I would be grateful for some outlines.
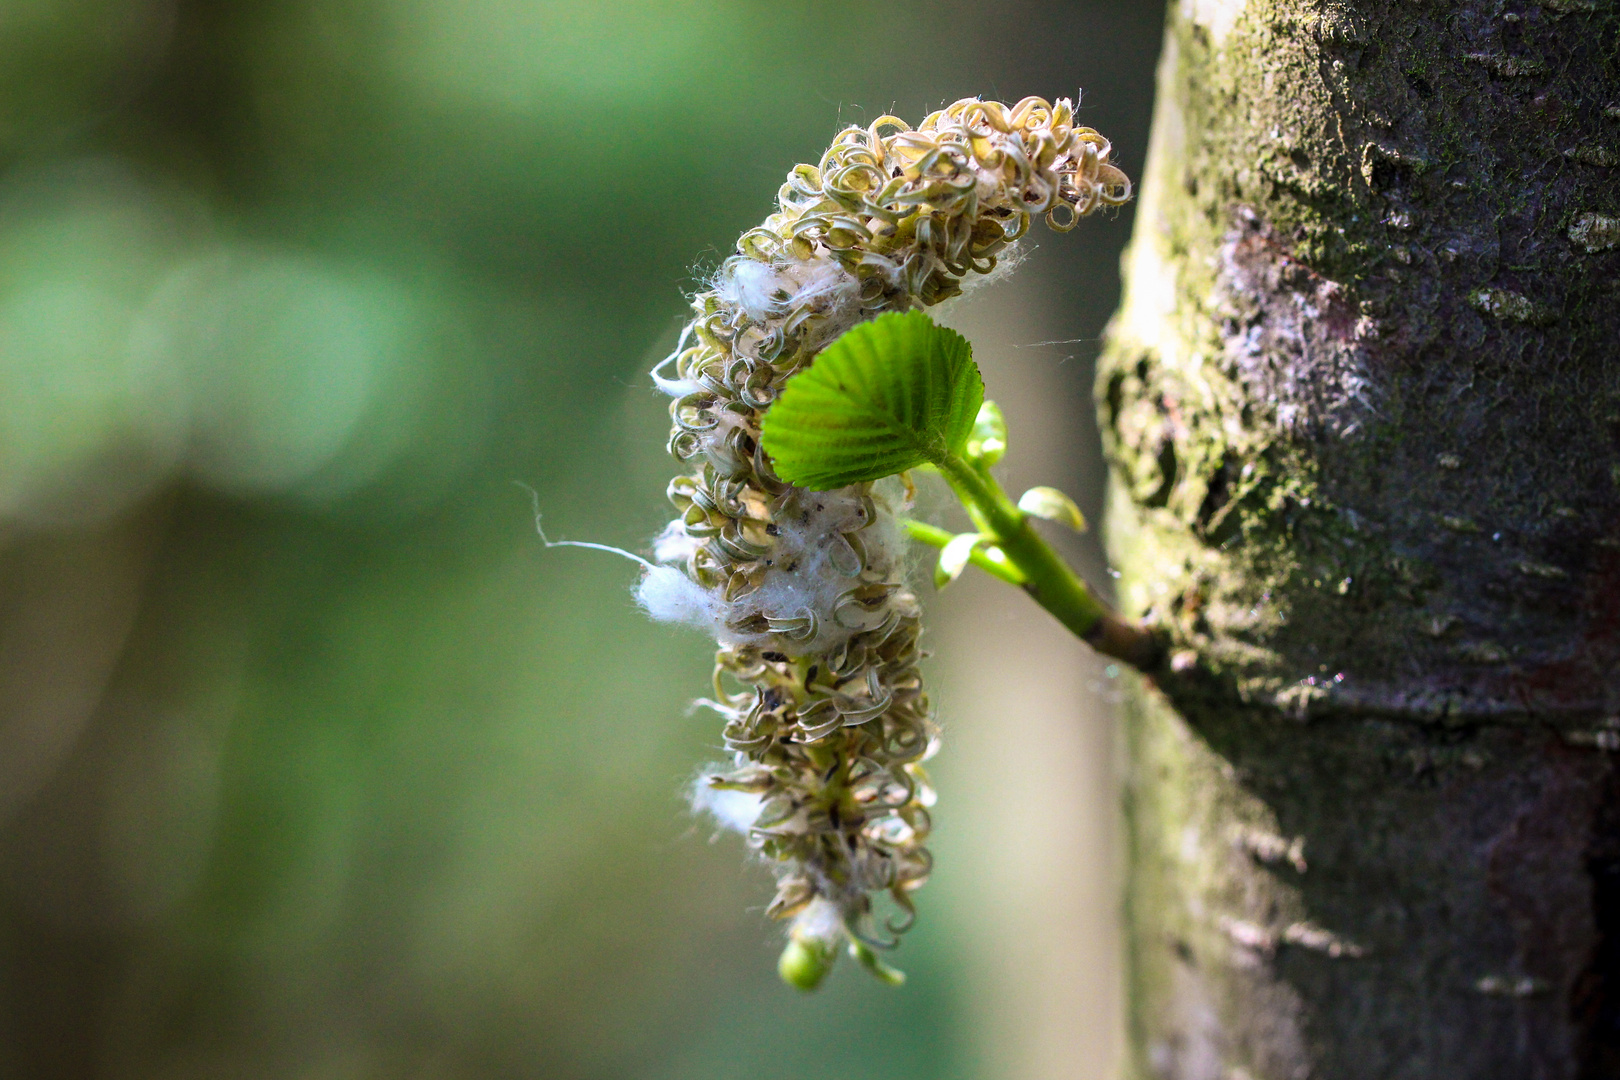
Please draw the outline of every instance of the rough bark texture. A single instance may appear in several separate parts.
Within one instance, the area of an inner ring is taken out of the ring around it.
[[[1176,644],[1169,668],[1141,688],[1128,709],[1132,1051],[1136,1074],[1178,1080],[1620,1078],[1620,423],[1620,5],[1613,0],[1184,0],[1172,7],[1126,293],[1099,375],[1099,402],[1115,475],[1109,536],[1126,606],[1169,627]]]

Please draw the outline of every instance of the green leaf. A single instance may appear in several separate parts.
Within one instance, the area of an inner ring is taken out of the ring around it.
[[[793,376],[762,421],[762,440],[780,478],[815,491],[884,478],[927,463],[937,463],[963,452],[983,398],[983,385],[966,339],[953,331],[938,326],[922,312],[889,313],[852,328],[821,351],[809,368]]]
[[[939,555],[934,575],[934,582],[936,589],[942,589],[958,578],[969,561],[975,548],[990,539],[982,534],[976,533],[963,533],[955,536],[946,543]]]
[[[1027,514],[1062,524],[1078,532],[1086,531],[1086,523],[1080,510],[1073,500],[1059,489],[1042,486],[1029,489],[1019,499],[1018,508]]]

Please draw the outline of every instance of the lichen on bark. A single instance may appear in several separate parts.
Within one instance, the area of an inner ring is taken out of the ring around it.
[[[1597,902],[1615,822],[1612,754],[1620,742],[1620,376],[1620,249],[1593,241],[1619,210],[1620,8],[1562,0],[1407,4],[1383,0],[1187,0],[1171,5],[1149,161],[1126,268],[1127,292],[1099,370],[1098,403],[1114,471],[1108,537],[1126,606],[1170,629],[1174,661],[1130,708],[1134,1051],[1140,1072],[1164,1077],[1589,1076],[1620,1047],[1620,973],[1605,965],[1618,917]],[[1545,919],[1517,882],[1530,873],[1562,907]]]

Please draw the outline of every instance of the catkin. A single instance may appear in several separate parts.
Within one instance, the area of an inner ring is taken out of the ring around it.
[[[701,778],[694,801],[737,829],[776,872],[777,890],[768,914],[794,920],[794,937],[830,948],[845,935],[873,946],[890,946],[914,916],[911,894],[929,875],[930,786],[921,765],[938,738],[918,668],[919,605],[907,584],[898,515],[906,506],[908,487],[898,479],[818,493],[785,483],[774,474],[760,441],[760,420],[789,378],[843,331],[880,313],[931,306],[959,294],[966,275],[988,273],[1038,214],[1061,232],[1100,207],[1120,205],[1130,197],[1130,181],[1109,162],[1110,144],[1091,128],[1076,126],[1071,102],[1027,98],[1012,106],[967,98],[931,115],[915,130],[891,116],[840,132],[817,165],[796,165],[778,192],[776,213],[746,234],[693,305],[695,314],[674,353],[652,372],[659,387],[674,398],[669,450],[686,468],[667,488],[678,515],[659,537],[638,597],[653,617],[705,626],[719,641],[710,706],[722,716],[730,764]],[[872,898],[886,891],[898,910],[879,925]]]

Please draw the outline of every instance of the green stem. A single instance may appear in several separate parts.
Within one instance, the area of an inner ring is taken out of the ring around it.
[[[943,463],[941,470],[977,525],[1026,577],[1025,587],[1037,601],[1079,637],[1084,638],[1108,610],[1046,542],[1033,529],[1026,515],[1015,506],[993,478],[954,456]]]
[[[1152,631],[1128,622],[1095,597],[1083,581],[1034,530],[1027,515],[1016,506],[989,473],[952,454],[936,464],[980,530],[1022,579],[1016,582],[1008,573],[992,570],[998,577],[1023,587],[1028,594],[1072,632],[1099,651],[1146,671],[1156,667],[1164,649]]]
[[[1026,584],[1026,578],[999,548],[981,548],[973,549],[969,557],[969,562],[1005,582],[1020,586]],[[910,538],[942,550],[955,535],[948,530],[911,519],[902,519],[902,524]]]

